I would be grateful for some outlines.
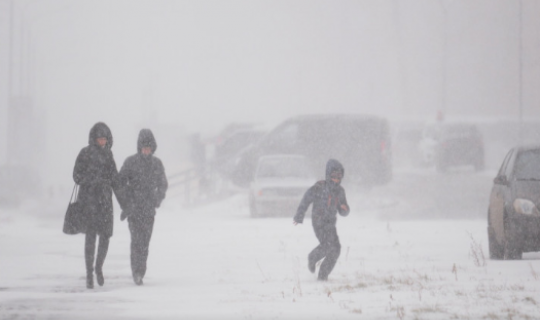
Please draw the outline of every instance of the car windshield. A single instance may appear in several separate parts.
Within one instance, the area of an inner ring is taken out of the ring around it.
[[[423,137],[424,135],[424,137],[436,140],[439,138],[440,132],[440,128],[437,126],[433,125],[429,125],[424,128]]]
[[[271,159],[265,159],[260,163],[257,175],[258,178],[264,177],[265,178],[284,178],[288,177],[305,178],[310,178],[310,173],[306,164],[303,159],[291,158],[273,158]]]
[[[540,180],[540,150],[528,150],[520,153],[516,159],[515,170],[515,175],[516,179],[521,180]]]

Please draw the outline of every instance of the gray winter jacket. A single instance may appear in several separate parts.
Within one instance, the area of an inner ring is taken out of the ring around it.
[[[326,168],[326,179],[318,182],[306,191],[297,210],[294,220],[298,223],[302,223],[306,212],[310,204],[313,204],[312,213],[312,223],[314,227],[320,226],[326,224],[335,224],[337,220],[337,213],[343,216],[347,216],[350,210],[346,198],[345,191],[342,186],[336,184],[331,180],[330,176],[333,171],[338,171],[344,174],[344,169],[340,162],[331,158],[327,163]],[[347,210],[342,210],[341,205],[346,205]]]
[[[123,184],[121,192],[122,220],[127,216],[146,215],[154,216],[156,211],[165,197],[168,186],[168,182],[165,174],[165,170],[161,160],[153,155],[157,148],[157,144],[155,139],[151,130],[147,129],[142,129],[139,134],[137,145],[137,153],[127,158],[122,167],[119,174]],[[143,147],[150,147],[152,151],[150,155],[144,155],[141,151]]]

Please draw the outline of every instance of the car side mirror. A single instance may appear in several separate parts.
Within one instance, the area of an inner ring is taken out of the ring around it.
[[[497,184],[506,185],[508,182],[507,178],[505,177],[507,176],[498,176],[494,178],[494,183]]]

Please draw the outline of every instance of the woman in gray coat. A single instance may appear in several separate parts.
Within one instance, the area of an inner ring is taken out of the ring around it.
[[[122,167],[119,174],[124,184],[121,192],[124,200],[122,210],[121,220],[127,217],[131,236],[131,264],[133,280],[137,285],[141,285],[146,272],[150,241],[152,235],[156,212],[166,195],[168,183],[162,161],[154,155],[157,148],[157,143],[151,129],[142,129],[139,134],[137,145],[137,153],[127,158]]]

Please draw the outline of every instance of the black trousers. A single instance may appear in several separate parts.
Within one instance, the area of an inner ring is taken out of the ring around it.
[[[314,225],[315,234],[320,243],[317,247],[312,250],[308,257],[310,263],[314,264],[324,258],[324,260],[320,267],[318,277],[319,280],[327,280],[329,275],[333,269],[340,255],[341,247],[335,224],[326,223],[328,224]]]
[[[85,239],[85,256],[86,268],[87,274],[92,274],[94,270],[94,262],[96,241],[97,235],[94,231],[87,231]],[[109,243],[109,237],[99,235],[99,242],[97,256],[95,263],[95,270],[101,273],[106,256],[108,251]]]
[[[144,277],[147,267],[147,262],[149,251],[149,245],[153,230],[154,220],[154,216],[138,215],[131,215],[128,219],[129,228],[131,236],[131,261],[132,275]]]

